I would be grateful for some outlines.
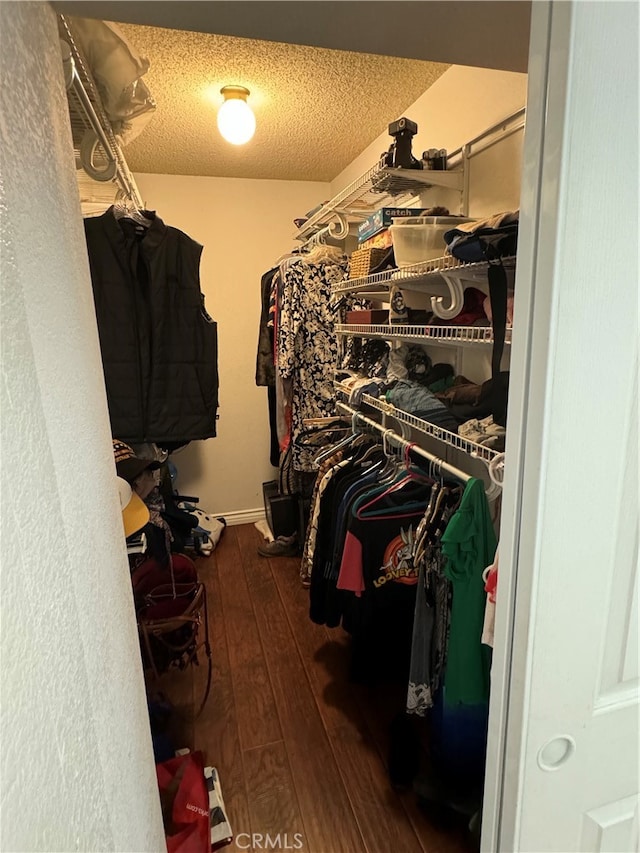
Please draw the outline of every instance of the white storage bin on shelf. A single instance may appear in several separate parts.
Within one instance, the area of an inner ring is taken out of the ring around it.
[[[449,230],[472,220],[464,217],[446,216],[419,216],[394,219],[390,229],[393,244],[396,263],[399,268],[403,268],[442,256],[446,247],[444,240],[444,234]]]

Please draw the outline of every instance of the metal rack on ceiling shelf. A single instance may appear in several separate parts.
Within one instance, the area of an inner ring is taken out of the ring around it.
[[[501,451],[494,450],[486,446],[464,438],[456,433],[430,423],[412,414],[397,408],[393,404],[367,394],[363,394],[361,400],[363,404],[426,436],[444,444],[448,447],[467,454],[472,458],[480,460],[488,467],[493,460],[502,455]],[[342,383],[334,382],[335,390],[349,399],[350,389]]]
[[[465,187],[464,160],[461,169],[440,171],[430,170],[395,169],[383,165],[381,161],[350,184],[333,198],[327,202],[302,225],[294,236],[298,241],[306,241],[321,229],[328,228],[328,235],[341,240],[348,235],[350,222],[362,220],[373,211],[390,203],[396,206],[433,187],[439,187],[460,192],[462,197]]]
[[[395,268],[356,279],[345,280],[332,287],[332,292],[335,296],[350,293],[383,293],[395,285],[407,290],[426,291],[436,291],[437,295],[431,296],[431,308],[436,317],[449,320],[457,316],[462,309],[464,302],[464,285],[472,285],[489,295],[487,271],[488,262],[469,263],[460,261],[450,255],[442,257],[400,268]],[[507,271],[515,269],[516,256],[502,257],[502,263]],[[449,295],[449,304],[445,304],[444,298]]]
[[[78,157],[80,141],[86,131],[93,131],[99,140],[98,157],[104,162],[114,163],[115,169],[112,181],[99,182],[92,180],[87,174],[86,181],[78,179],[81,190],[85,185],[97,194],[95,198],[81,199],[84,203],[104,208],[115,200],[126,199],[141,210],[144,206],[138,187],[125,159],[104,109],[96,84],[73,34],[73,25],[62,13],[59,17],[59,37],[68,47],[68,55],[63,54],[63,64],[74,147]],[[113,191],[114,184],[117,189],[117,195]]]
[[[423,344],[431,343],[441,345],[461,346],[484,345],[493,344],[493,331],[491,327],[481,326],[454,326],[385,324],[387,325],[351,324],[337,324],[334,329],[337,335],[381,339],[389,341],[414,341]],[[510,345],[512,328],[508,327],[505,333],[505,345]]]

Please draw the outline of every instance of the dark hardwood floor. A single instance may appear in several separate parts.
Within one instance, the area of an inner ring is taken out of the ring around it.
[[[308,617],[308,594],[298,580],[298,558],[267,559],[256,554],[261,538],[252,524],[228,528],[212,557],[198,560],[198,571],[207,588],[211,640],[214,658],[213,687],[203,713],[193,722],[192,708],[201,698],[206,672],[204,666],[167,678],[166,693],[178,708],[181,724],[174,733],[182,744],[203,751],[208,762],[217,767],[235,839],[228,850],[301,850],[312,853],[469,853],[470,848],[462,829],[437,827],[422,813],[412,792],[397,793],[390,785],[385,767],[388,725],[397,705],[347,681],[348,638],[342,631],[314,625]]]

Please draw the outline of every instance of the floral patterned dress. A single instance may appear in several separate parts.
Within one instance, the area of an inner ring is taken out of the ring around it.
[[[334,326],[339,320],[331,306],[331,286],[345,279],[346,263],[336,261],[319,263],[300,259],[291,264],[283,278],[280,299],[278,334],[278,370],[282,378],[291,380],[291,435],[294,468],[299,471],[313,472],[312,456],[309,451],[296,445],[296,440],[303,428],[303,419],[335,415],[335,394],[333,382],[338,359],[338,346]]]

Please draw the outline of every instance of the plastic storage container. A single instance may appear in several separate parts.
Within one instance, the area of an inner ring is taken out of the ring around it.
[[[418,216],[395,219],[390,227],[392,238],[396,263],[398,267],[405,267],[435,258],[442,257],[445,253],[446,245],[444,241],[444,235],[447,231],[460,225],[474,220],[465,217],[447,216]]]

